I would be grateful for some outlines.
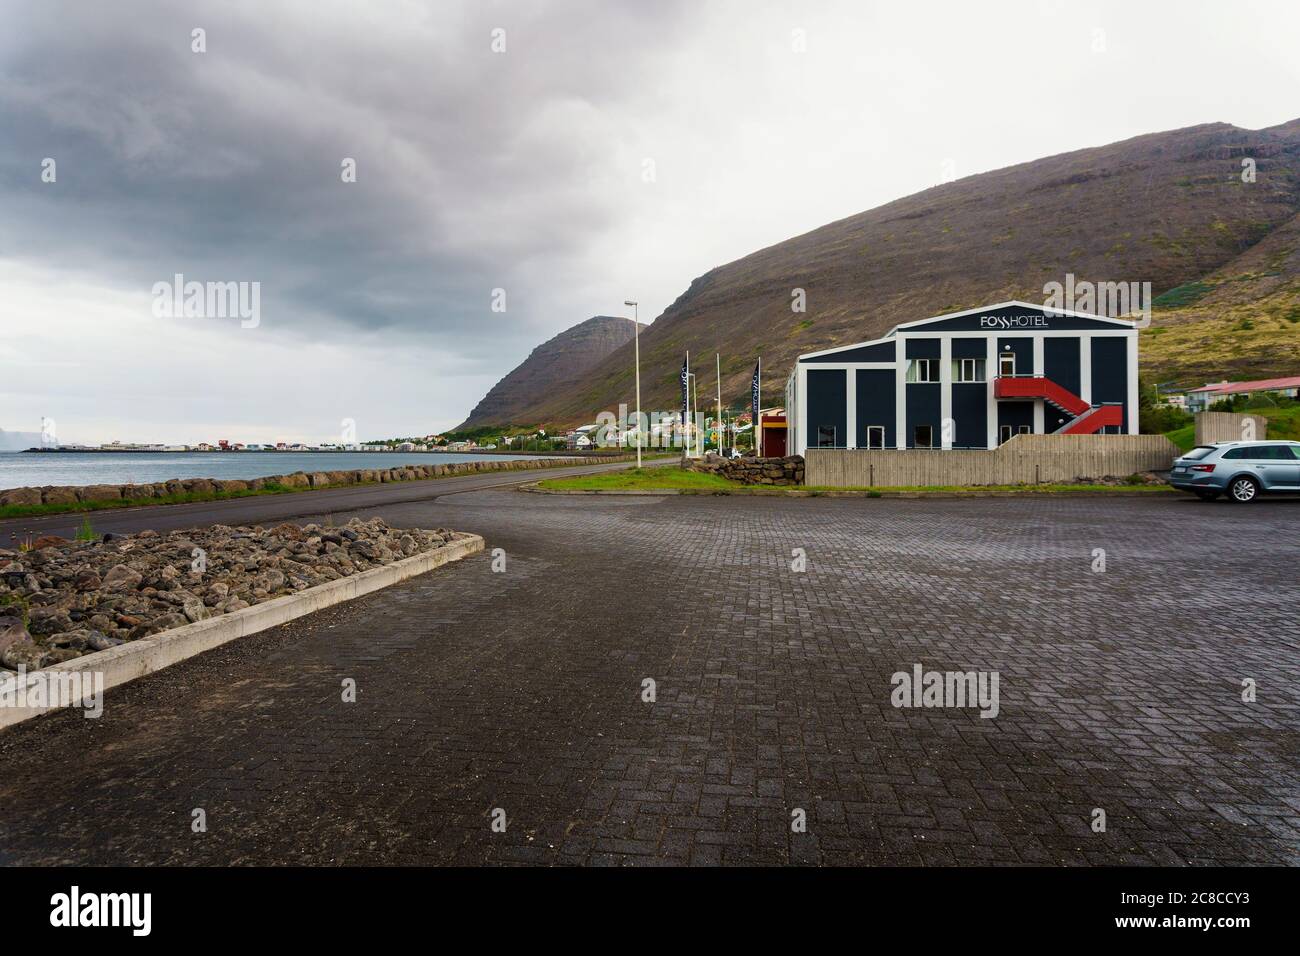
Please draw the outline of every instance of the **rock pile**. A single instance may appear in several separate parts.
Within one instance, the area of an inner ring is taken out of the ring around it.
[[[805,464],[803,456],[790,456],[783,458],[744,457],[737,459],[728,459],[709,453],[702,459],[693,460],[689,466],[691,470],[717,474],[725,478],[748,484],[777,485],[799,485],[804,482]]]
[[[1104,476],[1099,478],[1087,477],[1078,477],[1075,481],[1079,484],[1091,484],[1117,486],[1164,485],[1166,481],[1163,473],[1149,472],[1138,472],[1125,477],[1117,476]]]
[[[255,491],[271,488],[297,489],[302,490],[363,484],[409,481],[483,472],[598,464],[628,459],[624,456],[564,457],[529,460],[493,461],[489,460],[436,465],[410,465],[389,469],[365,469],[345,471],[298,472],[245,480],[200,478],[176,479],[150,484],[24,487],[0,490],[0,505],[34,506],[99,501],[161,499],[190,494],[206,495]]]
[[[103,541],[75,542],[49,537],[37,540],[30,551],[0,550],[0,665],[8,669],[36,669],[301,590],[443,546],[457,537],[451,530],[390,529],[382,519],[354,519],[338,528],[286,523],[271,528],[219,526],[160,534],[150,530],[127,536],[105,535]]]

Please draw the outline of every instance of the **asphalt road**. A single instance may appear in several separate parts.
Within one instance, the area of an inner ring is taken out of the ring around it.
[[[101,719],[63,711],[0,732],[0,863],[267,864],[1300,864],[1300,643],[1296,628],[1300,506],[1283,500],[1246,507],[1178,499],[1014,499],[938,500],[544,496],[497,489],[450,494],[448,479],[437,496],[363,510],[399,526],[449,527],[485,535],[487,552],[338,607],[259,633],[108,692]],[[895,679],[915,668],[999,675],[997,715],[966,705],[897,707]],[[346,704],[339,688],[355,679],[358,699]]]
[[[541,479],[613,471],[633,467],[628,461],[591,466],[559,467],[461,476],[349,488],[328,489],[185,504],[105,510],[0,520],[0,546],[7,546],[11,536],[29,531],[71,538],[87,517],[97,532],[126,534],[148,529],[161,531],[216,524],[255,524],[290,520],[309,515],[349,512],[412,501],[423,501],[466,491],[514,486]],[[648,465],[669,464],[673,462],[659,460]]]

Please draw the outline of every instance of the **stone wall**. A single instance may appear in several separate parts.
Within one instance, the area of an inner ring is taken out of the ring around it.
[[[148,484],[25,487],[0,491],[0,505],[34,506],[98,501],[161,499],[188,494],[207,494],[255,491],[274,486],[303,490],[364,484],[410,481],[486,472],[498,472],[607,463],[616,460],[628,460],[628,456],[570,457],[529,460],[460,462],[444,465],[407,465],[389,469],[363,469],[344,471],[299,472],[244,480],[199,478],[177,479]]]
[[[798,485],[804,482],[804,459],[799,456],[790,456],[783,458],[768,458],[746,457],[730,459],[710,454],[701,459],[693,459],[688,466],[690,470],[716,474],[728,479],[752,485]]]

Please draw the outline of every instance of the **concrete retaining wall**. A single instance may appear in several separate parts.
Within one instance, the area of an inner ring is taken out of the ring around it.
[[[244,480],[199,478],[177,479],[149,484],[28,487],[0,490],[0,506],[11,505],[73,504],[77,502],[162,499],[187,494],[206,494],[260,490],[272,485],[289,488],[308,489],[418,480],[476,473],[599,464],[630,459],[630,455],[614,456],[571,457],[528,460],[463,462],[443,465],[407,465],[389,469],[361,469],[345,471],[298,472]]]
[[[206,619],[24,675],[28,685],[45,679],[38,675],[57,673],[101,674],[105,690],[154,672],[225,643],[290,621],[306,614],[367,594],[483,550],[485,544],[481,536],[468,534],[440,548],[224,615]],[[1,706],[0,727],[18,723],[55,708]],[[0,700],[27,695],[16,686],[20,676],[11,672],[0,674]],[[82,702],[74,699],[70,706],[77,706]]]
[[[1195,415],[1195,441],[1197,445],[1225,441],[1262,440],[1267,437],[1267,419],[1262,417],[1230,412],[1202,412]]]
[[[806,455],[806,485],[836,487],[958,486],[1073,482],[1081,478],[1124,477],[1137,472],[1168,469],[1180,450],[1165,437],[1145,435],[1018,435],[994,450],[870,450],[808,449]]]

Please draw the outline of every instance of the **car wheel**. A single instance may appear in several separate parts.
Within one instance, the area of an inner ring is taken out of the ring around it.
[[[1216,501],[1220,496],[1220,492],[1216,491],[1199,490],[1194,492],[1198,498],[1204,501]]]
[[[1259,486],[1254,479],[1247,477],[1242,477],[1233,480],[1230,485],[1230,496],[1233,501],[1243,503],[1251,502],[1258,496]]]

